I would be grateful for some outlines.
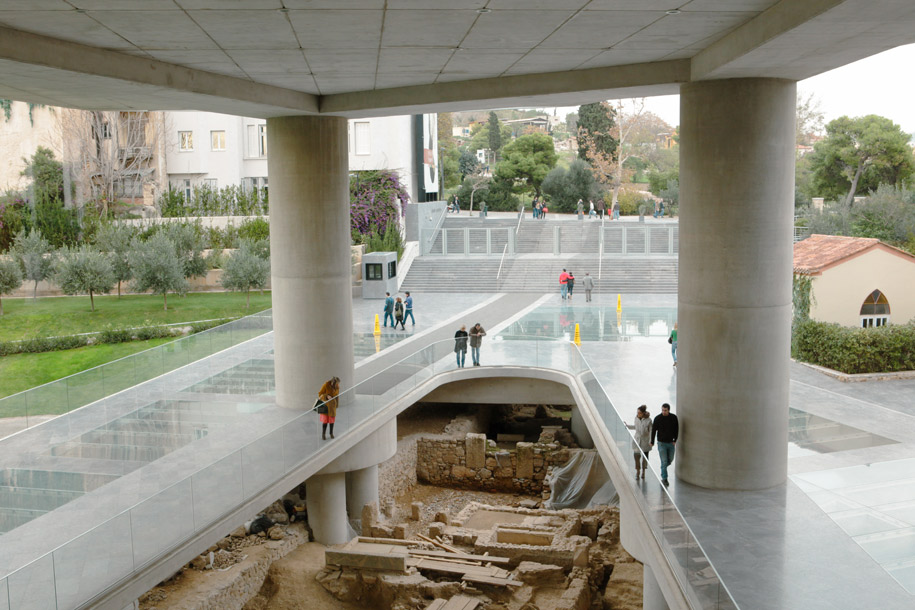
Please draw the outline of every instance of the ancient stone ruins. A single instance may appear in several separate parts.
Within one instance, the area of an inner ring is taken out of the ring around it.
[[[551,509],[551,473],[579,452],[563,418],[534,418],[544,410],[506,405],[503,415],[527,428],[525,434],[492,433],[492,410],[468,408],[440,426],[424,431],[417,408],[402,415],[405,430],[417,432],[399,438],[398,454],[381,468],[380,479],[381,509],[374,502],[365,506],[349,543],[331,548],[309,543],[304,484],[264,511],[262,515],[203,552],[171,580],[150,591],[139,602],[143,610],[213,609],[264,610],[284,608],[369,608],[373,610],[591,610],[642,608],[642,566],[619,545],[619,512],[615,506]],[[315,547],[308,561],[282,565],[304,547]],[[304,578],[315,590],[291,595]],[[532,419],[540,433],[528,443]],[[505,430],[504,416],[498,429]]]

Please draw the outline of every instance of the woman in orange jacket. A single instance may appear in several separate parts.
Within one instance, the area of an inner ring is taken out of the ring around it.
[[[322,440],[326,440],[326,434],[328,423],[330,426],[330,438],[334,439],[334,425],[338,403],[339,387],[340,382],[339,378],[335,376],[323,384],[319,392],[319,398],[323,401],[327,408],[327,412],[318,415],[322,424]]]

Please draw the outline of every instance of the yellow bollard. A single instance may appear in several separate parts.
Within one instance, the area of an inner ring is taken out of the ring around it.
[[[381,348],[381,346],[380,335],[375,335],[374,338],[376,353],[380,352]],[[376,317],[377,319],[377,314]]]
[[[574,341],[573,341],[577,346],[581,347],[580,332],[579,323],[575,323]]]
[[[617,311],[620,312],[621,312],[621,294],[618,293],[617,306]],[[377,314],[376,316],[376,321],[377,319]]]
[[[373,333],[376,337],[381,335],[381,329],[380,325],[379,314],[375,315],[374,325],[374,329]]]

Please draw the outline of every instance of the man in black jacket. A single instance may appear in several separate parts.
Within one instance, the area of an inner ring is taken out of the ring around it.
[[[661,463],[661,474],[662,482],[665,486],[669,485],[667,468],[674,460],[676,442],[678,437],[679,427],[677,416],[670,413],[670,404],[664,403],[661,408],[661,413],[654,418],[651,434],[651,447],[653,447],[657,436],[658,447]]]

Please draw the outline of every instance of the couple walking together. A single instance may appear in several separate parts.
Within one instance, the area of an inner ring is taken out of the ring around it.
[[[476,323],[471,329],[468,335],[465,324],[456,332],[454,337],[455,341],[454,351],[456,355],[458,368],[463,368],[465,362],[468,343],[468,339],[471,349],[473,366],[480,366],[480,349],[482,342],[482,337],[487,335],[480,323]]]
[[[648,467],[648,456],[657,439],[661,465],[661,480],[664,485],[668,486],[668,466],[674,461],[675,447],[679,432],[678,417],[670,412],[670,406],[667,402],[661,406],[661,414],[655,417],[653,422],[645,404],[638,407],[633,427],[635,444],[634,451],[636,479],[645,479],[645,473]]]

